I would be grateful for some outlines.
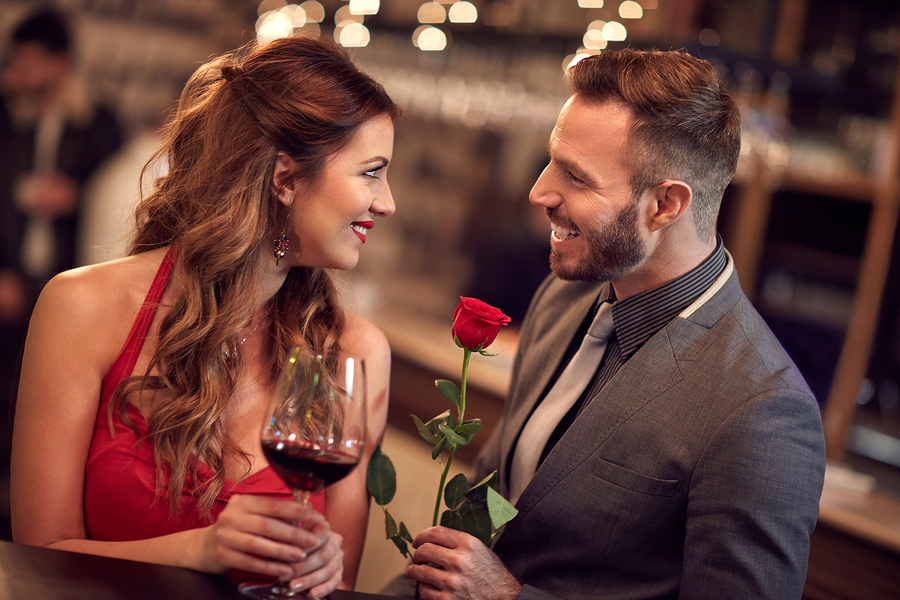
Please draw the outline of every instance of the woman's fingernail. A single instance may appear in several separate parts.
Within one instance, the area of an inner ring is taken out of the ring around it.
[[[307,554],[303,551],[295,548],[291,553],[291,559],[295,561],[302,561],[307,558]]]
[[[290,587],[294,590],[296,591],[300,591],[304,589],[304,585],[303,582],[295,582],[297,583],[292,583]]]

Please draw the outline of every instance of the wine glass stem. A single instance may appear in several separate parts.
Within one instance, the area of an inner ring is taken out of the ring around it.
[[[304,505],[308,504],[310,495],[309,491],[302,490],[298,490],[294,489],[293,492],[293,496],[296,502],[300,503],[300,504]]]

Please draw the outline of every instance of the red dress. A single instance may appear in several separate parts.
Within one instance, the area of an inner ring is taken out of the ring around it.
[[[147,440],[140,441],[148,430],[143,414],[133,405],[128,406],[128,413],[139,431],[139,436],[115,414],[113,436],[108,423],[107,408],[114,391],[122,380],[131,375],[173,267],[176,250],[174,245],[164,258],[123,348],[103,380],[98,414],[86,469],[84,496],[84,513],[88,537],[93,540],[122,541],[151,538],[208,525],[215,520],[233,494],[265,495],[291,499],[293,494],[269,465],[239,482],[226,481],[213,506],[211,517],[205,518],[200,514],[197,502],[198,498],[189,484],[182,492],[180,509],[176,517],[172,515],[167,498],[157,496],[153,447]],[[311,497],[312,506],[320,513],[324,512],[324,492]],[[212,470],[200,462],[197,472],[201,480],[212,477]]]

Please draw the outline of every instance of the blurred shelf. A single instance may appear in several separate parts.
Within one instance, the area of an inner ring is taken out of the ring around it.
[[[807,245],[789,242],[770,242],[765,249],[763,262],[777,264],[787,269],[801,272],[811,277],[834,283],[855,286],[859,274],[860,260],[859,256],[849,256],[845,254],[813,247]]]
[[[823,173],[816,175],[805,172],[788,170],[784,175],[780,188],[782,190],[867,203],[872,202],[875,192],[875,180],[870,174],[862,173],[844,173],[836,176],[828,173]]]

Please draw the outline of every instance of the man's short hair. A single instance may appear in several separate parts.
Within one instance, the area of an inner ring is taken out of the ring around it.
[[[693,193],[692,207],[698,233],[707,236],[714,231],[723,193],[734,175],[740,150],[741,124],[739,109],[710,64],[683,51],[625,50],[609,51],[583,59],[567,71],[566,80],[573,93],[593,102],[618,102],[630,108],[633,114],[628,161],[632,170],[631,187],[636,194],[667,180],[681,180],[691,186]]]
[[[67,21],[61,13],[49,8],[45,8],[32,13],[16,26],[12,33],[12,41],[13,45],[25,43],[38,43],[54,54],[67,53],[71,50],[71,35]]]

